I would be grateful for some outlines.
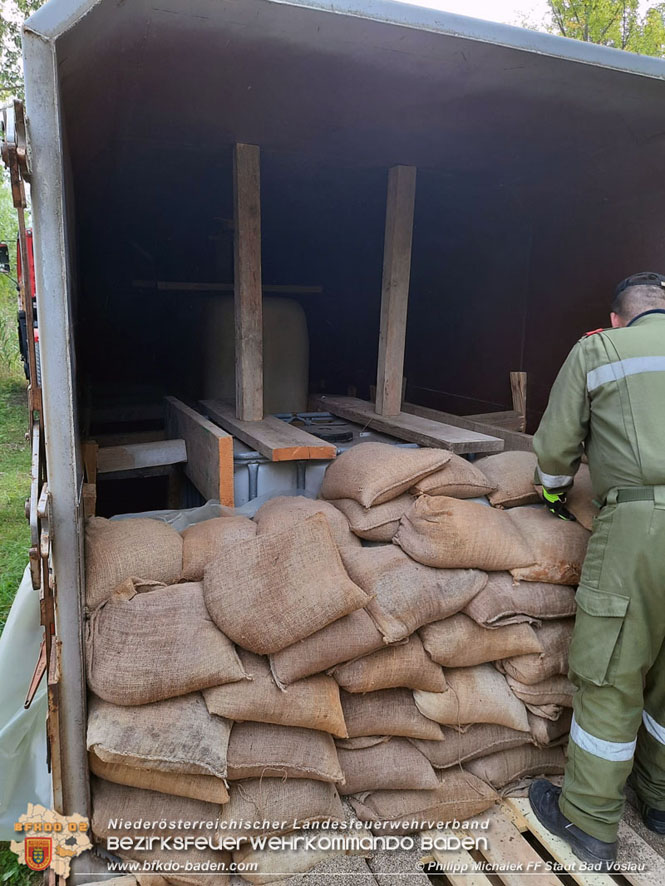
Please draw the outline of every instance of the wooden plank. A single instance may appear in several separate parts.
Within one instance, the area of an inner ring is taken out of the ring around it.
[[[503,441],[498,437],[463,429],[440,421],[407,414],[403,412],[396,416],[381,416],[376,413],[372,404],[359,399],[340,396],[319,395],[313,398],[314,407],[376,430],[391,435],[403,440],[426,446],[448,449],[456,453],[493,452],[501,451],[504,446]]]
[[[99,445],[96,440],[87,440],[82,445],[82,456],[86,481],[91,484],[95,484],[96,480]]]
[[[616,886],[614,879],[609,875],[596,872],[587,872],[574,870],[581,864],[570,848],[564,841],[550,833],[538,820],[532,810],[528,798],[508,798],[503,801],[509,811],[520,818],[524,828],[530,830],[538,839],[552,857],[558,862],[570,869],[565,872],[580,886]]]
[[[188,459],[184,469],[185,474],[206,500],[219,500],[222,505],[234,507],[233,462],[233,440],[232,436],[214,424],[195,410],[173,397],[167,397],[165,401],[166,407],[166,432],[185,439],[187,446]]]
[[[273,416],[269,416],[260,421],[244,422],[236,418],[234,411],[229,403],[222,400],[205,400],[200,403],[209,416],[222,427],[272,461],[283,461],[325,459],[332,459],[336,457],[337,450],[335,446],[316,437]]]
[[[107,447],[98,449],[97,464],[97,472],[101,474],[170,465],[186,462],[188,457],[185,439],[171,439],[162,441]]]
[[[234,236],[234,290],[235,336],[236,417],[243,421],[254,421],[263,419],[263,352],[262,329],[261,248],[260,173],[260,151],[256,145],[235,144],[233,158],[234,212],[235,225]]]
[[[96,483],[82,483],[82,503],[84,519],[94,516],[96,511]]]
[[[443,850],[431,849],[431,858],[444,869],[443,874],[452,886],[491,886],[491,881],[483,872],[473,869],[477,866],[477,862],[465,848]],[[428,837],[432,839],[438,839],[442,837],[447,839],[464,837],[487,832],[473,831],[461,831],[448,828],[433,831],[422,832],[422,836]],[[428,856],[421,861],[425,862],[430,861]],[[457,871],[452,869],[457,867]]]
[[[479,846],[479,851],[487,861],[494,865],[521,865],[520,871],[501,870],[498,874],[504,886],[528,886],[534,884],[534,873],[537,874],[538,886],[561,886],[561,881],[555,874],[547,872],[544,859],[532,848],[519,831],[500,808],[494,808],[483,815],[483,819],[490,818],[490,824],[487,833],[487,848]]]
[[[410,403],[404,402],[402,406],[402,411],[409,414],[440,421],[457,427],[491,435],[501,438],[504,442],[506,450],[533,451],[533,436],[507,430],[501,427],[482,422],[475,421],[467,416],[460,416]]]
[[[503,411],[491,412],[468,415],[464,417],[476,422],[485,423],[500,427],[514,431],[521,432],[523,421],[523,416],[513,410]]]
[[[523,371],[511,371],[510,376],[511,392],[513,405],[513,409],[521,416],[521,423],[518,430],[524,433],[526,426],[526,408],[527,386],[527,373]]]
[[[411,254],[416,182],[416,167],[396,166],[389,170],[384,245],[384,255],[377,380],[376,412],[382,415],[395,416],[401,412],[402,385],[411,263]]]

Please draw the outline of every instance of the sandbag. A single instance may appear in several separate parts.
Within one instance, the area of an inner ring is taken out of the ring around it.
[[[478,570],[436,569],[415,562],[396,546],[387,545],[343,552],[342,557],[345,567],[353,581],[372,597],[367,606],[367,610],[387,642],[396,642],[409,636],[422,625],[447,617],[462,609],[487,583],[487,574]]]
[[[118,585],[127,579],[135,577],[171,584],[179,581],[182,568],[183,543],[179,533],[168,524],[159,520],[141,518],[112,521],[101,517],[90,517],[85,523],[85,556],[86,604],[89,609],[93,609],[108,598]]]
[[[491,630],[482,627],[462,612],[448,618],[422,627],[418,630],[424,646],[434,662],[449,667],[467,667],[515,655],[531,653],[541,653],[543,649],[533,628],[527,624],[511,625]]]
[[[427,757],[434,768],[444,769],[490,753],[520,746],[530,741],[529,733],[502,726],[481,723],[472,725],[464,732],[448,727],[443,727],[444,741],[426,741],[410,739],[416,748]]]
[[[190,798],[210,803],[222,804],[228,802],[229,797],[224,780],[211,775],[188,774],[166,771],[134,768],[121,762],[105,762],[92,751],[88,755],[90,771],[101,779],[121,785],[148,790],[171,795]]]
[[[485,457],[476,462],[478,468],[495,488],[488,496],[490,503],[496,507],[509,508],[540,502],[540,497],[534,485],[534,475],[537,465],[537,457],[534,452],[520,451],[505,451]]]
[[[555,518],[543,507],[512,508],[508,515],[527,542],[534,555],[533,564],[510,567],[511,573],[516,580],[538,581],[564,585],[578,585],[589,538],[589,533],[578,523]]]
[[[274,653],[313,634],[343,616],[366,605],[370,598],[348,578],[325,517],[319,513],[296,523],[284,531],[262,535],[235,545],[205,568],[204,595],[207,608],[215,624],[240,646],[258,654]]]
[[[223,554],[228,547],[241,541],[255,537],[257,530],[256,524],[245,516],[223,516],[193,524],[182,532],[183,545],[182,558],[182,580],[187,581],[202,581],[206,564]]]
[[[420,825],[425,821],[425,830],[436,826],[437,822],[463,821],[486,810],[495,803],[497,796],[494,790],[470,773],[452,769],[441,773],[439,788],[431,791],[408,790],[398,791],[376,791],[365,797],[351,797],[351,803],[360,821],[367,821],[374,833],[401,834],[423,829]]]
[[[341,737],[347,737],[337,683],[331,677],[320,674],[292,683],[287,690],[280,689],[271,674],[269,660],[241,649],[239,655],[243,667],[250,678],[249,682],[227,684],[204,690],[203,694],[209,713],[237,721],[256,721],[323,731]]]
[[[442,724],[455,726],[470,723],[492,723],[509,727],[524,732],[528,731],[527,713],[523,703],[512,693],[504,677],[492,665],[482,664],[478,666],[446,670],[448,689],[445,693],[434,693],[415,690],[413,694],[417,708],[424,716]],[[351,732],[347,717],[347,726]]]
[[[390,735],[431,740],[440,740],[443,736],[440,726],[421,713],[416,706],[412,692],[406,689],[388,689],[361,695],[341,692],[342,705],[349,738],[364,736]],[[424,693],[429,696],[435,693]]]
[[[528,711],[528,717],[532,739],[537,746],[542,747],[552,746],[566,743],[572,720],[572,710],[567,708],[558,719],[552,720],[538,716],[530,711]]]
[[[423,564],[440,568],[475,568],[491,571],[524,567],[534,562],[534,557],[526,541],[511,519],[510,515],[479,503],[464,501],[444,496],[424,496],[419,497],[401,521],[399,529],[393,540],[412,558]]]
[[[541,681],[531,684],[526,684],[515,679],[508,674],[506,678],[512,692],[526,704],[538,706],[545,705],[555,705],[563,707],[572,707],[572,703],[575,687],[565,675],[555,675]]]
[[[392,736],[386,735],[381,736],[358,736],[353,738],[341,739],[336,739],[336,745],[338,749],[355,750],[372,747],[391,740]]]
[[[331,462],[326,470],[320,492],[322,498],[329,500],[352,499],[366,508],[394,499],[424,477],[446,464],[453,455],[446,450],[427,448],[404,448],[390,444],[369,442],[356,445],[344,452]]]
[[[568,654],[574,626],[574,618],[543,623],[540,627],[534,628],[543,648],[543,653],[517,656],[502,660],[501,667],[504,673],[523,683],[534,684],[556,675],[562,675],[568,673]]]
[[[599,508],[595,503],[595,498],[588,465],[581,463],[575,476],[573,486],[567,494],[566,507],[574,515],[581,526],[590,531],[593,525],[593,521],[599,512]]]
[[[372,876],[364,858],[359,855],[346,855],[343,850],[334,848],[328,849],[311,848],[281,849],[278,853],[273,849],[264,849],[252,848],[251,844],[247,844],[233,854],[234,863],[247,866],[238,879],[236,886],[241,886],[246,882],[253,884],[280,883],[284,886],[354,886],[376,886],[376,881]],[[367,832],[354,830],[352,836],[363,837]],[[253,869],[248,865],[256,865]]]
[[[252,778],[281,778],[313,779],[331,782],[343,782],[343,776],[338,760],[334,741],[328,733],[297,727],[289,727],[266,723],[247,722],[234,724],[228,748],[228,779],[233,780]]]
[[[346,819],[338,793],[333,784],[319,780],[303,779],[253,778],[231,783],[229,789],[230,801],[222,807],[219,818],[222,823],[244,823],[246,827],[226,827],[222,830],[238,837],[248,838],[255,835],[281,835],[309,823],[326,821],[341,822]]]
[[[112,704],[90,695],[88,706],[87,749],[101,761],[111,764],[122,764],[134,769],[207,776],[225,779],[227,772],[227,752],[232,725],[230,721],[210,714],[200,693],[194,693],[145,705],[123,706]]]
[[[439,785],[435,772],[426,757],[412,744],[406,738],[393,738],[389,741],[361,750],[348,750],[338,749],[339,760],[345,779],[344,785],[339,788],[340,794],[345,795],[354,794],[367,791],[413,789],[435,790]]]
[[[494,487],[475,464],[456,454],[452,454],[447,464],[442,468],[415,483],[411,490],[414,495],[441,495],[462,499],[478,497],[486,495],[492,491]]]
[[[367,656],[339,666],[332,670],[331,674],[339,685],[348,692],[357,693],[364,693],[384,689],[403,687],[439,692],[445,691],[446,685],[443,669],[429,658],[418,635],[414,634],[405,643],[379,650]]]
[[[568,585],[559,585],[543,582],[516,582],[508,572],[495,572],[490,574],[486,586],[464,607],[464,612],[480,625],[487,628],[496,628],[511,624],[528,623],[538,625],[545,620],[558,619],[573,616],[576,610],[575,590]]]
[[[106,701],[119,705],[139,705],[179,696],[215,685],[247,679],[232,643],[213,623],[206,608],[201,583],[188,583],[136,593],[140,586],[129,580],[116,590],[109,600],[101,604],[91,615],[87,625],[86,656],[88,684],[95,694]]]
[[[396,498],[379,505],[369,508],[365,508],[353,499],[339,499],[331,502],[347,519],[353,534],[367,540],[390,542],[399,527],[399,522],[404,513],[410,508],[413,502],[413,496],[406,493]]]
[[[287,686],[304,677],[327,670],[338,664],[370,653],[385,646],[384,639],[366,609],[359,609],[336,621],[309,637],[284,649],[270,657],[272,673],[279,684]]]
[[[360,547],[361,543],[351,530],[345,514],[331,503],[311,499],[304,496],[279,496],[271,499],[261,506],[254,516],[254,520],[258,527],[259,534],[263,534],[283,531],[312,515],[319,513],[324,516],[334,539],[339,548],[350,547]]]
[[[558,775],[563,773],[565,766],[565,757],[561,747],[541,748],[529,744],[502,751],[475,759],[465,764],[465,771],[469,772],[498,790],[523,778],[542,775]]]

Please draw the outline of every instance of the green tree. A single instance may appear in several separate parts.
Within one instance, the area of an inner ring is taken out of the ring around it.
[[[0,103],[4,104],[9,99],[13,97],[23,97],[23,80],[21,46],[21,30],[24,20],[42,5],[45,0],[0,0]]]
[[[646,55],[665,57],[665,3],[657,3],[650,6],[645,12],[641,13],[639,0],[548,0],[550,19],[546,24],[546,30],[566,37],[599,44]]]

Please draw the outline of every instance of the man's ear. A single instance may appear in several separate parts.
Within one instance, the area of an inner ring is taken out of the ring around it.
[[[611,324],[612,328],[620,328],[625,326],[624,322],[620,315],[614,312],[611,312],[610,315]]]

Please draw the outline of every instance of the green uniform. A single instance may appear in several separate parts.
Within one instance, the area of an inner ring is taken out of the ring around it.
[[[587,454],[594,493],[601,510],[595,520],[577,594],[577,613],[569,660],[570,678],[576,687],[568,759],[560,805],[563,814],[588,834],[605,841],[614,842],[623,808],[623,786],[632,769],[638,794],[652,808],[665,811],[665,311],[651,311],[637,317],[629,326],[590,334],[575,345],[559,373],[534,442],[541,482],[549,488],[570,486],[583,453]]]

